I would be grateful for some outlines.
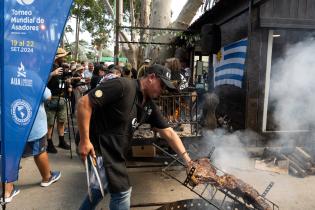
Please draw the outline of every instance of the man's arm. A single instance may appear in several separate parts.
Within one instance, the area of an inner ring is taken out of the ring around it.
[[[43,102],[47,100],[51,100],[51,90],[49,88],[45,87],[45,88],[42,99]]]
[[[79,130],[80,137],[79,148],[79,152],[83,161],[84,161],[88,154],[91,154],[93,158],[94,156],[95,158],[95,153],[94,148],[90,141],[89,132],[90,121],[92,113],[92,106],[90,102],[89,97],[86,95],[81,97],[77,105],[77,122]]]
[[[185,148],[181,140],[177,134],[172,128],[169,127],[164,129],[159,129],[155,128],[156,131],[158,131],[161,137],[167,140],[168,143],[175,152],[181,157],[182,157],[186,164],[187,165],[189,165],[189,163],[191,160],[188,153],[187,153]]]
[[[50,74],[48,80],[49,82],[51,78],[55,76],[59,76],[63,74],[63,70],[60,66],[58,69],[57,67],[54,71],[50,72]]]

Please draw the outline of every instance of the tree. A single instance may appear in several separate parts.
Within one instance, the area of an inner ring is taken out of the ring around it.
[[[78,58],[79,42],[79,37],[80,31],[85,30],[91,34],[92,38],[92,44],[96,46],[96,48],[100,50],[104,48],[109,38],[108,34],[109,34],[111,22],[107,20],[107,15],[105,9],[102,5],[99,0],[75,0],[74,5],[71,11],[71,15],[76,19],[76,32],[75,30],[76,44],[74,49],[74,56],[76,60]]]
[[[153,10],[150,25],[152,27],[170,28],[177,29],[183,29],[183,30],[187,29],[190,23],[196,14],[198,10],[203,4],[205,0],[188,0],[184,6],[176,20],[172,24],[170,21],[171,14],[169,9],[170,7],[170,1],[164,0],[155,0],[151,10]],[[167,57],[171,57],[173,54],[172,49],[168,46],[152,46],[154,47],[149,46],[149,47],[146,51],[146,56],[151,57],[154,61],[159,62],[163,62]],[[174,34],[170,31],[165,31],[161,33],[151,32],[151,41],[157,43],[161,42],[164,43],[169,43],[174,39]]]
[[[90,48],[88,43],[84,40],[80,40],[78,43],[78,46],[77,44],[77,42],[67,43],[65,45],[65,49],[68,51],[73,51],[71,50],[75,48],[76,44],[78,47],[77,52],[76,58],[81,61],[89,59],[93,59],[94,58],[88,57],[88,54],[90,55],[89,56],[92,56],[92,53],[89,53],[89,52],[93,51]]]
[[[123,10],[125,15],[124,16],[124,20],[129,22],[131,26],[131,27],[138,26],[139,26],[140,22],[139,11],[141,7],[143,1],[147,1],[149,0],[136,1],[130,0],[126,0],[128,1],[124,1],[123,0],[124,4]],[[138,56],[139,50],[138,46],[130,43],[129,43],[121,45],[122,52],[121,55],[123,55],[127,57],[132,66],[137,67],[138,65],[137,60],[138,62]],[[119,35],[120,40],[125,42],[129,42],[133,40],[138,41],[139,34],[134,32],[132,29],[127,32],[123,30],[120,30]],[[106,9],[113,19],[115,18],[113,9],[112,5],[113,1],[105,0],[103,0]],[[128,35],[130,35],[130,39],[129,40]],[[147,11],[146,14],[150,14]],[[138,35],[133,35],[136,34]]]
[[[123,0],[123,21],[132,27],[138,26],[143,27],[151,27],[166,28],[171,27],[175,28],[186,29],[199,8],[203,4],[203,0],[188,0],[183,10],[177,19],[173,24],[170,22],[171,14],[171,9],[170,5],[171,1],[167,0]],[[77,10],[74,10],[73,14],[76,14],[82,23],[83,28],[89,31],[94,38],[93,43],[98,49],[102,49],[106,44],[101,45],[109,38],[109,30],[112,30],[115,18],[113,8],[114,0],[75,0]],[[157,31],[139,30],[131,30],[120,30],[119,35],[120,41],[129,42],[125,44],[121,44],[121,55],[125,55],[134,67],[138,67],[139,61],[144,58],[144,48],[136,44],[129,43],[132,41],[135,42],[139,41],[144,42],[153,41],[170,42],[173,35],[175,34],[168,33],[168,35],[161,35],[161,33]],[[167,50],[162,50],[156,45],[154,51],[150,51],[151,55],[155,55],[156,57],[163,58],[162,54],[166,54]],[[100,26],[95,23],[99,21],[107,27]],[[99,11],[97,15],[95,15],[90,11]],[[151,21],[149,18],[151,14]],[[103,27],[104,31],[101,30]]]
[[[204,1],[205,0],[189,0],[184,6],[176,20],[171,24],[172,29],[173,28],[182,29],[187,29],[190,24],[190,23],[195,16],[199,8],[203,5]]]

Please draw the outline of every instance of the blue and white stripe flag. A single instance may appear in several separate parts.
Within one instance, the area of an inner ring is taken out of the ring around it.
[[[247,38],[235,42],[221,48],[219,52],[213,55],[214,78],[214,87],[221,85],[229,84],[230,85],[234,85],[241,88],[243,80],[244,74],[244,69],[248,42]]]

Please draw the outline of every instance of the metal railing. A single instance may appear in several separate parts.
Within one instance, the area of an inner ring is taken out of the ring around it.
[[[191,134],[195,133],[197,136],[198,132],[198,116],[197,118],[198,112],[197,108],[198,106],[198,97],[196,93],[192,92],[184,92],[179,94],[173,95],[161,95],[158,100],[157,103],[163,116],[171,126],[174,126],[182,124],[190,124],[191,126]]]

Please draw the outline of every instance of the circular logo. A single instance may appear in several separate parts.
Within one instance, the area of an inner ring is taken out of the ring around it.
[[[101,90],[97,90],[95,93],[95,96],[98,98],[102,97],[103,93]]]
[[[33,3],[35,1],[33,0],[17,0],[17,2],[21,5],[29,5]]]
[[[16,99],[11,105],[11,114],[14,122],[19,125],[27,125],[30,121],[31,115],[32,117],[32,109],[30,105],[27,101],[20,99]]]

